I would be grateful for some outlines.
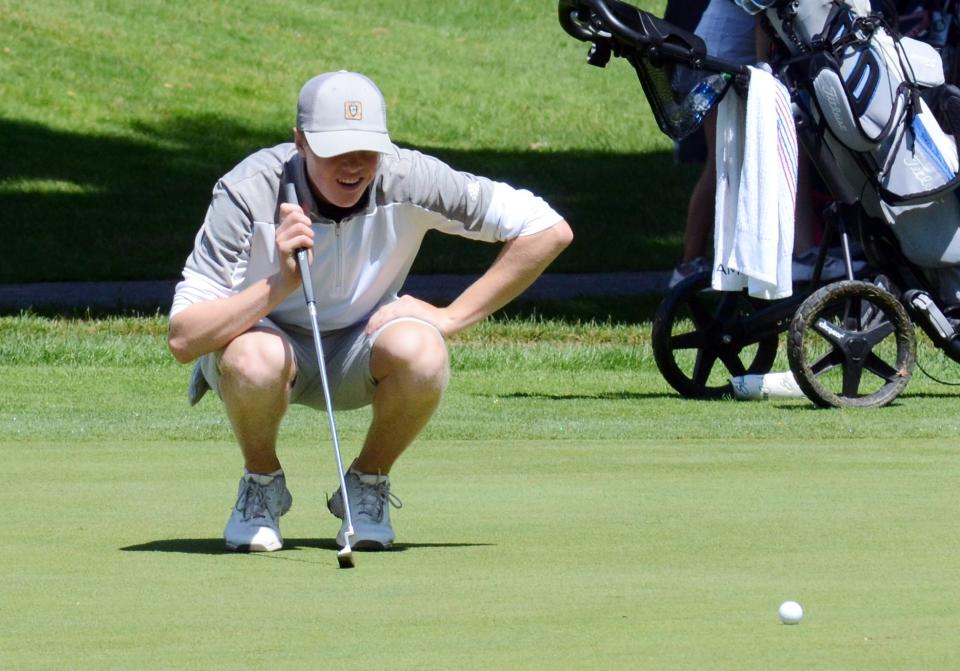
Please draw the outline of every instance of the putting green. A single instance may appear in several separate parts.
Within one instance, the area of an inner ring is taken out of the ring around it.
[[[394,552],[357,554],[355,571],[338,570],[332,540],[338,524],[323,508],[323,490],[333,491],[336,478],[326,441],[318,445],[289,444],[282,453],[295,505],[282,522],[287,548],[269,555],[228,554],[220,539],[240,472],[236,449],[230,442],[0,442],[6,457],[0,624],[0,664],[6,668],[206,668],[248,665],[278,668],[330,668],[339,664],[388,665],[392,668],[587,669],[947,668],[955,658],[956,610],[960,589],[955,495],[960,454],[936,441],[852,441],[811,445],[727,440],[721,447],[702,441],[419,441],[394,473],[394,490],[405,506],[392,512],[399,542]],[[787,598],[803,603],[807,615],[798,627],[779,625],[776,607]]]

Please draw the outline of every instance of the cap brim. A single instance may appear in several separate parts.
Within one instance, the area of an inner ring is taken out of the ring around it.
[[[327,158],[357,151],[370,151],[385,154],[394,154],[396,150],[387,133],[353,130],[340,130],[338,131],[305,131],[304,134],[313,153],[322,158]]]

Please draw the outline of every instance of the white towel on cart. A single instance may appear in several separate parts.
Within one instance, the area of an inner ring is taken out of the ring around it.
[[[743,101],[732,89],[718,107],[716,157],[717,176],[712,287],[722,291],[738,291],[745,287],[751,296],[770,300],[790,296],[792,292],[792,258],[798,158],[797,140],[789,93],[784,85],[765,70],[751,67],[747,100]]]

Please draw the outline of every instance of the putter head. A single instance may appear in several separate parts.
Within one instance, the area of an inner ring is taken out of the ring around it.
[[[344,546],[338,551],[337,556],[338,564],[341,569],[351,568],[355,567],[353,560],[351,538],[354,534],[352,522],[344,535]]]
[[[337,557],[339,568],[344,569],[354,568],[355,567],[350,546],[346,546],[337,552]]]
[[[353,559],[353,552],[350,551],[350,548],[344,548],[337,553],[337,563],[340,564],[340,568],[354,568]]]

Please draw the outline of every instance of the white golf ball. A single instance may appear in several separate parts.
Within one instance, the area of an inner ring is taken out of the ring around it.
[[[784,601],[779,608],[779,615],[780,619],[783,624],[798,624],[801,620],[803,616],[803,609],[800,604],[795,601]]]

